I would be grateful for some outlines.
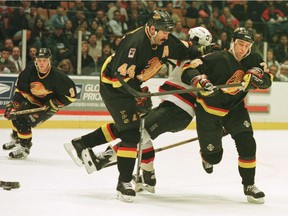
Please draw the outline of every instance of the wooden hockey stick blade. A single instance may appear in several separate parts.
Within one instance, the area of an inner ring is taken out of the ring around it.
[[[42,107],[36,108],[23,110],[14,112],[15,115],[20,115],[33,113],[41,111],[44,111],[46,108],[46,106],[44,106]],[[4,115],[5,114],[1,114],[0,117],[3,117]]]
[[[115,76],[126,90],[128,92],[133,96],[136,97],[148,97],[166,95],[175,94],[179,94],[193,92],[205,91],[205,89],[203,88],[191,88],[180,90],[174,90],[162,92],[151,92],[145,93],[137,91],[131,87],[122,79],[121,75],[117,72],[116,71]],[[227,88],[243,87],[243,83],[237,83],[235,84],[231,84],[215,85],[218,89]]]

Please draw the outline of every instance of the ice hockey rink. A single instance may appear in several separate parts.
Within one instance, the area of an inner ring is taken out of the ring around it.
[[[134,203],[125,203],[116,199],[116,186],[118,174],[117,167],[113,166],[91,174],[87,174],[85,168],[76,166],[65,151],[63,144],[78,136],[88,133],[92,129],[33,129],[33,145],[29,157],[25,160],[14,160],[8,159],[7,152],[1,150],[0,157],[1,174],[0,179],[6,181],[17,181],[21,182],[21,188],[9,191],[0,190],[0,215],[11,216],[44,216],[65,215],[69,216],[90,215],[120,216],[163,215],[167,216],[204,215],[222,216],[251,215],[288,215],[288,183],[287,161],[288,153],[288,130],[255,130],[255,136],[258,144],[257,157],[256,185],[266,193],[265,204],[260,205],[248,203],[244,195],[237,167],[237,153],[232,139],[228,136],[223,138],[224,154],[221,163],[214,167],[214,172],[209,175],[202,169],[199,152],[199,146],[197,141],[157,153],[155,163],[157,179],[156,194],[151,194],[144,192],[138,193]],[[154,142],[156,148],[192,138],[197,137],[195,130],[186,130],[175,134],[169,133],[160,136]],[[10,129],[1,129],[1,144],[9,140]],[[95,148],[95,151],[105,150],[106,145]]]

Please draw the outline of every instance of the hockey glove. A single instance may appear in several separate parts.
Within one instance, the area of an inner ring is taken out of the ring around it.
[[[244,84],[243,90],[246,91],[248,91],[256,89],[260,87],[263,83],[262,76],[263,78],[264,73],[262,69],[257,67],[252,67],[254,68],[249,69],[246,73],[243,78]]]
[[[150,110],[151,112],[152,106],[152,102],[151,97],[142,97],[138,98],[134,98],[136,99],[136,109],[139,114],[144,114],[149,112]],[[149,91],[148,87],[146,86],[142,88],[141,87],[141,92],[146,93],[150,92]]]
[[[199,94],[203,96],[203,97],[212,96],[216,94],[217,94],[219,89],[215,86],[208,80],[206,75],[196,75],[191,81],[191,85],[194,87],[198,88],[202,88],[205,90],[199,91]]]
[[[12,101],[10,102],[6,105],[5,113],[4,111],[4,117],[8,119],[9,120],[15,120],[17,116],[16,116],[15,112],[17,111],[20,106],[20,104],[21,103]]]
[[[58,113],[59,108],[63,107],[61,103],[55,99],[50,99],[45,105],[46,107],[45,111],[47,114],[54,115],[57,111]]]

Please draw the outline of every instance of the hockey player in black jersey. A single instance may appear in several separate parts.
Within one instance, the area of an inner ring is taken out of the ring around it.
[[[76,91],[74,82],[65,74],[59,71],[56,67],[52,67],[52,56],[50,50],[46,48],[40,48],[36,55],[35,61],[34,65],[30,64],[20,73],[16,82],[16,89],[11,102],[7,104],[4,115],[5,119],[12,120],[13,129],[12,127],[11,142],[3,144],[3,150],[10,150],[9,157],[15,159],[21,159],[25,158],[29,155],[32,144],[32,133],[31,128],[37,126],[52,117],[59,109],[72,103],[76,98]],[[39,111],[34,113],[19,115],[16,114],[17,111],[32,109],[35,108],[43,108],[43,111]]]
[[[251,47],[254,41],[253,32],[244,28],[239,28],[234,31],[232,39],[231,46],[229,50],[214,52],[201,58],[201,62],[197,68],[186,70],[182,77],[183,82],[191,85],[195,87],[204,87],[212,91],[200,92],[196,100],[196,107],[195,111],[197,119],[196,123],[200,146],[200,149],[204,167],[208,164],[212,165],[217,164],[221,161],[223,153],[222,142],[222,128],[223,126],[235,141],[238,154],[238,169],[241,176],[245,194],[249,202],[264,203],[264,193],[258,189],[255,185],[256,155],[256,143],[253,134],[253,130],[249,114],[245,105],[244,99],[251,89],[265,89],[271,86],[273,77],[267,70],[266,64],[258,53],[251,53]],[[214,85],[224,84],[241,83],[245,84],[243,88],[217,89]],[[212,173],[213,167],[208,170]]]
[[[137,145],[140,139],[139,126],[140,121],[137,109],[137,104],[139,104],[139,100],[133,97],[123,88],[118,80],[115,76],[115,72],[119,73],[124,81],[138,91],[141,91],[141,84],[155,75],[161,68],[168,59],[185,59],[189,54],[193,54],[197,55],[199,53],[192,51],[187,42],[182,42],[170,34],[174,26],[169,14],[165,11],[154,11],[146,25],[131,32],[124,36],[115,54],[108,58],[102,67],[100,87],[100,91],[102,98],[114,121],[121,140],[118,144],[117,157],[119,175],[117,188],[118,194],[118,198],[127,202],[133,202],[135,195],[135,191],[131,186],[132,175],[137,155]],[[89,147],[84,144],[83,148]],[[79,156],[81,159],[81,151]]]
[[[142,172],[141,179],[140,188],[145,184],[145,190],[153,193],[156,182],[154,167],[153,165],[155,153],[151,140],[156,138],[161,134],[169,131],[172,132],[176,132],[185,129],[191,121],[194,115],[194,110],[195,94],[191,93],[185,93],[187,94],[163,96],[161,104],[150,111],[145,117],[145,134],[143,142],[143,146],[141,166]],[[119,133],[114,123],[109,123],[82,137],[73,139],[71,143],[67,143],[64,145],[67,151],[77,165],[82,166],[84,161],[85,168],[89,174],[94,171],[99,170],[108,163],[116,159],[116,153],[118,149],[117,145],[113,146],[113,149],[110,145],[105,152],[98,154],[98,156],[94,155],[92,148],[116,139],[120,137]],[[176,66],[172,73],[169,75],[168,79],[160,88],[161,91],[174,90],[186,88],[190,87],[181,81],[181,71],[185,68],[190,67],[191,60],[187,59],[181,61],[177,61]],[[206,46],[210,45],[212,40],[212,36],[208,30],[202,27],[191,28],[189,32],[189,39],[195,44]],[[150,98],[141,98],[142,102],[137,106],[142,113],[145,109],[149,110],[149,105],[151,105]],[[76,148],[78,155],[73,154]],[[88,149],[83,150],[84,146]]]

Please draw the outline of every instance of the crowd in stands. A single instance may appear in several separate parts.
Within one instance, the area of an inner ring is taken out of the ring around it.
[[[82,75],[99,75],[102,66],[107,57],[116,51],[123,35],[128,32],[144,25],[152,11],[156,9],[165,9],[170,13],[175,24],[175,28],[172,34],[182,40],[186,40],[189,28],[196,26],[204,26],[212,33],[214,42],[219,44],[224,49],[229,49],[231,36],[235,28],[243,26],[252,30],[255,36],[255,40],[252,49],[258,52],[264,57],[263,48],[264,42],[268,42],[267,61],[271,71],[275,72],[275,81],[288,81],[288,2],[284,0],[270,1],[249,1],[243,0],[239,1],[233,0],[214,1],[210,0],[196,1],[181,0],[163,1],[131,0],[101,1],[97,0],[85,1],[78,0],[70,1],[25,0],[13,1],[0,0],[0,73],[20,73],[23,68],[21,66],[22,30],[27,29],[27,63],[33,61],[33,56],[40,47],[46,47],[52,50],[53,58],[53,63],[62,71],[70,75],[77,75],[77,58],[78,48],[81,49],[82,61]],[[158,77],[167,77],[169,66],[165,65]],[[82,47],[78,47],[78,31],[82,31]]]

